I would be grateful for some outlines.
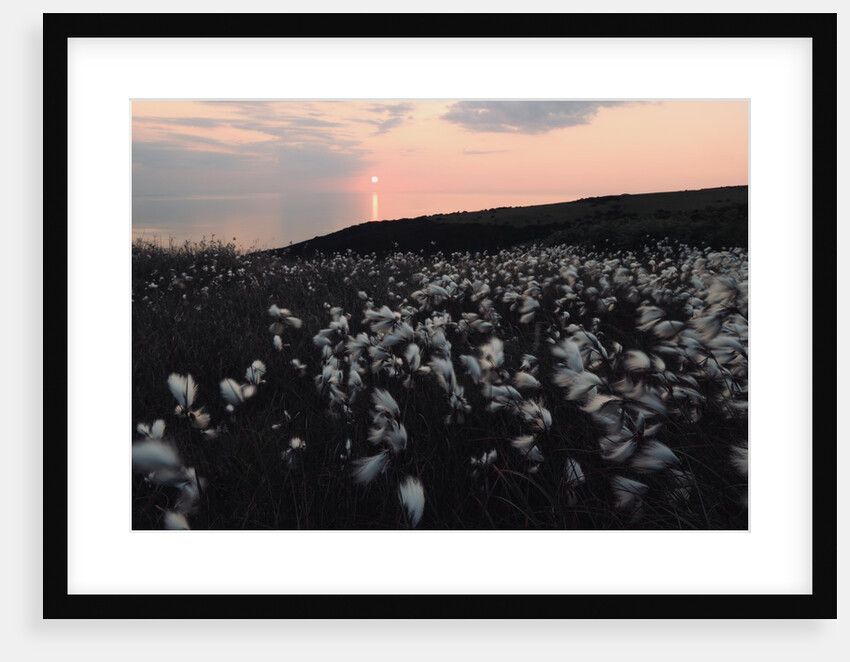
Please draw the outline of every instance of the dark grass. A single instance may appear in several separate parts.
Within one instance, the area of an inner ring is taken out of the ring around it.
[[[385,255],[399,250],[426,253],[464,251],[469,249],[493,251],[532,240],[553,244],[570,244],[599,247],[608,250],[639,250],[642,246],[666,239],[678,241],[694,246],[748,246],[748,186],[731,186],[706,189],[659,193],[612,195],[551,204],[494,208],[476,211],[460,211],[413,218],[361,223],[281,249],[272,249],[269,253],[307,256],[319,253],[332,254],[350,249],[362,254],[375,253]]]
[[[402,475],[419,476],[426,490],[426,507],[419,529],[746,529],[745,484],[729,464],[730,445],[747,439],[746,415],[734,421],[709,408],[698,423],[670,419],[659,439],[675,451],[692,475],[690,499],[676,499],[670,474],[631,474],[600,457],[593,421],[543,378],[542,397],[554,417],[552,429],[541,437],[540,447],[547,459],[534,474],[509,440],[525,430],[512,415],[484,412],[485,399],[456,363],[455,368],[472,410],[462,425],[442,422],[449,411],[445,396],[431,376],[418,376],[411,391],[381,374],[363,379],[371,387],[352,403],[350,420],[330,415],[327,397],[317,393],[312,377],[321,371],[320,353],[311,338],[331,320],[325,303],[350,313],[351,336],[361,331],[363,302],[357,292],[365,289],[379,307],[386,302],[389,276],[408,283],[424,258],[387,262],[377,258],[301,261],[265,253],[241,254],[234,246],[215,242],[165,247],[140,242],[133,246],[133,424],[163,418],[185,465],[194,467],[207,482],[198,510],[189,518],[194,529],[381,529],[406,527],[406,519],[395,493]],[[371,422],[370,388],[386,388],[399,404],[410,441],[385,473],[368,486],[356,486],[351,478],[351,460],[375,453],[365,437]],[[201,388],[197,403],[206,406],[221,434],[209,440],[172,414],[175,403],[165,383],[170,373],[191,373]],[[522,353],[535,353],[540,359],[540,375],[548,375],[552,360],[545,347],[535,346],[534,325],[520,325],[517,314],[497,304],[504,316],[499,334],[505,341],[506,366],[517,371]],[[177,494],[172,488],[152,485],[133,475],[133,528],[161,528],[163,511],[172,507]],[[256,395],[228,416],[217,384],[226,376],[239,380],[254,359],[264,360],[269,370]],[[632,349],[649,341],[634,330],[635,306],[625,303],[602,321],[599,330]],[[611,477],[625,474],[646,483],[651,488],[637,512],[612,508]],[[303,320],[303,328],[283,333],[284,351],[277,353],[272,346],[267,309],[274,302]],[[449,333],[453,357],[472,353],[489,335]],[[562,467],[568,456],[580,462],[587,481],[573,491],[567,490]],[[495,464],[475,475],[470,460],[494,448],[499,454]],[[308,444],[290,465],[280,457],[294,435]],[[451,302],[447,308],[454,318],[476,306]],[[297,357],[309,367],[301,376],[288,362]],[[591,326],[596,311],[571,320]],[[464,264],[456,257],[449,257],[462,273]],[[351,454],[346,458],[345,439],[351,439]],[[543,325],[556,322],[543,316]]]

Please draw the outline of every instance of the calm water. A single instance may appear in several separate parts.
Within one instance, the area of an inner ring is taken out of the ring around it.
[[[167,243],[171,239],[179,243],[215,237],[224,241],[234,241],[245,249],[273,248],[299,242],[339,230],[347,226],[372,220],[393,219],[459,211],[472,211],[503,206],[520,206],[568,201],[582,197],[582,193],[562,192],[528,194],[524,193],[340,193],[278,194],[242,196],[155,196],[133,198],[133,235]]]

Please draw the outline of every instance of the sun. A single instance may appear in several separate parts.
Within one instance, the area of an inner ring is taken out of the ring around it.
[[[373,176],[371,177],[371,181],[374,185],[374,183],[378,183],[379,179],[377,176]]]

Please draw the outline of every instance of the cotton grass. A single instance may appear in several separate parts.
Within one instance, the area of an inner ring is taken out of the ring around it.
[[[358,255],[348,252],[306,259],[267,254],[241,255],[218,246],[171,257],[134,253],[134,417],[140,421],[133,426],[134,526],[173,529],[222,528],[746,528],[748,377],[748,258],[745,249],[710,250],[663,242],[632,251],[601,251],[564,245],[531,245],[492,253]]]

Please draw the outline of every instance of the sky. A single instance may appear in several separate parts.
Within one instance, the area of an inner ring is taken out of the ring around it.
[[[748,183],[748,102],[744,100],[607,101],[569,100],[453,100],[243,101],[135,100],[132,104],[132,166],[133,236],[159,240],[195,241],[213,236],[249,247],[268,248],[308,239],[360,222],[456,211],[567,201],[589,196],[704,188]]]

